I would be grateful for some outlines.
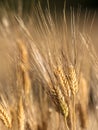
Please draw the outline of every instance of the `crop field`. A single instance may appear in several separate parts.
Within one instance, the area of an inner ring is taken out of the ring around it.
[[[19,8],[18,12],[13,11],[8,8],[0,7],[0,130],[98,130],[98,35],[98,18],[97,11],[91,10],[85,10],[80,7],[77,11],[72,8],[67,12],[65,8],[58,15],[58,12],[51,13],[49,6],[44,12],[40,5],[36,7],[33,5],[32,10],[29,14],[21,12],[21,5]]]

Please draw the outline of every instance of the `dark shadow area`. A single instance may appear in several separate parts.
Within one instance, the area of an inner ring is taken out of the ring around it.
[[[0,0],[0,5],[7,6],[8,6],[13,9],[13,8],[17,10],[17,6],[18,7],[20,3],[22,3],[23,11],[25,11],[29,12],[31,10],[32,6],[32,5],[37,4],[40,2],[44,10],[47,6],[47,1],[48,1],[50,9],[52,10],[56,9],[54,10],[60,11],[64,8],[65,2],[66,4],[66,8],[69,9],[70,7],[71,6],[75,8],[79,7],[80,6],[85,9],[86,8],[93,9],[97,9],[98,7],[98,0]]]

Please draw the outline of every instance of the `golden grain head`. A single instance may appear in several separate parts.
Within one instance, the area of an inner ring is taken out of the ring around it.
[[[58,86],[56,86],[54,90],[54,96],[53,94],[54,98],[55,101],[54,102],[56,103],[57,107],[65,118],[66,117],[68,116],[68,110],[69,112],[68,107],[68,105],[65,99],[65,97],[64,97],[62,92],[61,89],[60,90]]]
[[[72,94],[75,95],[78,91],[78,83],[76,74],[74,66],[70,65],[69,67],[68,65],[68,80],[71,90]]]
[[[60,66],[59,65],[55,71],[55,74],[57,78],[58,78],[60,82],[61,88],[62,89],[64,94],[65,94],[66,97],[70,97],[71,96],[71,92],[70,87],[68,81],[66,77],[66,74],[64,72],[62,67]]]
[[[3,122],[7,128],[11,128],[12,126],[12,118],[10,113],[9,115],[7,111],[0,103],[0,118]]]

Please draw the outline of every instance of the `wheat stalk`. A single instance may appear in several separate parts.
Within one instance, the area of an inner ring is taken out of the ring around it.
[[[71,96],[71,93],[69,84],[65,74],[64,74],[63,70],[61,66],[58,66],[55,72],[55,75],[59,78],[61,86],[61,88],[63,91],[66,97],[66,98]]]
[[[11,128],[12,126],[12,118],[11,117],[7,112],[4,107],[0,104],[0,118],[3,122],[7,128]]]
[[[21,55],[20,62],[20,70],[22,73],[21,77],[23,78],[23,86],[25,94],[25,95],[29,95],[31,87],[31,82],[29,74],[29,70],[30,66],[29,68],[28,54],[27,48],[25,44],[20,40],[17,40],[18,47]]]
[[[64,95],[62,93],[61,88],[60,90],[59,86],[55,86],[53,90],[51,90],[50,95],[51,96],[53,101],[55,104],[57,108],[61,113],[64,117],[65,123],[65,127],[66,125],[67,130],[69,130],[68,124],[67,123],[67,119],[69,112],[69,108],[68,104],[65,99]]]
[[[77,99],[79,108],[78,109],[80,116],[79,116],[82,129],[83,128],[87,128],[88,118],[88,112],[87,112],[89,100],[89,87],[87,81],[84,76],[82,72],[80,75],[79,87],[80,89],[79,90],[78,97],[78,101]],[[80,103],[81,98],[82,100]]]
[[[73,106],[70,106],[70,111],[72,116],[71,117],[73,129],[73,130],[77,129],[75,128],[76,126],[75,120],[76,122],[75,115],[75,97],[78,92],[79,87],[78,89],[78,83],[75,70],[74,66],[70,65],[69,67],[68,65],[68,80],[71,91],[73,99],[72,97],[72,101],[71,105]],[[72,108],[71,109],[71,107],[72,107]]]
[[[74,66],[70,65],[69,67],[68,65],[68,80],[71,91],[73,95],[76,95],[78,91],[78,83],[75,70]]]
[[[18,108],[18,116],[19,126],[19,130],[24,130],[25,128],[25,111],[24,110],[22,96],[19,101]]]

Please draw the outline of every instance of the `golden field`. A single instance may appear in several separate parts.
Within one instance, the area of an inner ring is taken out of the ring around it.
[[[50,11],[48,8],[45,13],[40,7],[32,9],[32,14],[23,17],[21,13],[17,14],[8,10],[4,8],[0,11],[0,55],[0,129],[5,130],[71,130],[97,130],[98,124],[98,84],[98,60],[97,55],[98,46],[97,44],[98,40],[97,36],[98,30],[98,25],[97,27],[98,20],[97,13],[94,12],[84,11],[85,13],[79,10],[75,13],[73,9],[69,14],[64,10],[62,14],[55,13],[51,15]]]

